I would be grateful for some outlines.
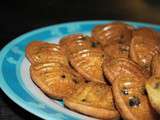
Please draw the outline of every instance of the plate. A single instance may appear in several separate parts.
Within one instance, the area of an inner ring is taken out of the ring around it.
[[[94,118],[88,117],[84,115],[71,111],[63,106],[63,102],[54,100],[49,98],[45,95],[41,91],[32,81],[30,78],[29,69],[30,64],[29,62],[25,57],[25,49],[28,43],[38,40],[45,41],[52,43],[56,43],[61,38],[66,35],[77,33],[90,34],[91,29],[97,25],[100,24],[109,23],[114,21],[84,21],[82,22],[76,22],[60,24],[42,28],[32,31],[22,35],[19,37],[13,40],[7,45],[4,47],[0,53],[0,86],[1,88],[9,98],[22,107],[26,110],[44,119],[53,120],[76,120],[83,119],[94,120]],[[132,22],[122,21],[137,27],[149,27],[154,29],[158,31],[160,31],[160,25],[155,25],[146,23],[142,23]]]

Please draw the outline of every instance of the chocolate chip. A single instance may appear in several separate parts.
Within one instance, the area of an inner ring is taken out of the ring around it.
[[[92,81],[85,80],[85,83],[88,83]]]
[[[138,107],[140,103],[140,99],[138,97],[134,96],[132,97],[130,97],[129,100],[129,106],[132,107]]]
[[[67,76],[63,75],[60,77],[64,78]]]
[[[77,81],[77,80],[73,78],[72,81],[76,84],[80,83]]]
[[[91,42],[91,46],[93,47],[97,47],[97,42]]]
[[[80,100],[83,102],[84,102],[87,100],[85,99]]]

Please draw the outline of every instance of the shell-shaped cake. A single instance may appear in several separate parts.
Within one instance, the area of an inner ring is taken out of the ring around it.
[[[101,119],[113,120],[117,120],[120,117],[119,114],[114,105],[112,93],[110,86],[109,86],[105,84],[99,83],[89,82],[81,85],[81,87],[70,96],[64,99],[64,104],[69,108],[73,110],[87,115]]]
[[[79,34],[81,35],[72,35],[64,37],[60,42],[60,46],[66,46],[66,52],[68,56],[68,58],[70,62],[72,67],[77,71],[86,79],[90,81],[102,82],[103,83],[105,82],[104,79],[102,68],[102,64],[103,62],[104,56],[103,52],[99,46],[97,48],[97,44],[95,41],[93,42],[90,37],[83,35]]]

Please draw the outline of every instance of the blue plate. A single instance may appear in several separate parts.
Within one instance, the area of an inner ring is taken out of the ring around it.
[[[94,27],[99,24],[109,23],[114,21],[85,21],[81,22],[77,22],[61,24],[52,26],[46,27],[32,31],[21,36],[11,41],[8,45],[4,47],[0,53],[0,86],[3,91],[16,103],[28,111],[44,119],[61,120],[68,120],[75,119],[73,120],[84,119],[95,119],[84,115],[71,111],[65,108],[64,107],[62,102],[60,101],[53,100],[44,95],[37,87],[32,81],[30,78],[29,69],[30,64],[26,58],[25,57],[25,49],[28,43],[32,42],[33,41],[40,40],[50,42],[52,43],[57,42],[62,37],[69,34],[80,33],[89,34],[93,27]],[[136,27],[149,27],[154,29],[158,31],[160,31],[160,25],[156,25],[143,23],[131,22],[125,22],[132,25]]]

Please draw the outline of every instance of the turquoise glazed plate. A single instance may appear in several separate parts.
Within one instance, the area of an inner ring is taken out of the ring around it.
[[[58,42],[59,39],[66,35],[77,33],[90,34],[90,32],[96,25],[101,24],[113,22],[114,21],[84,21],[82,22],[77,22],[60,24],[42,28],[40,29],[35,30],[25,34],[11,41],[8,45],[4,47],[0,53],[0,86],[2,90],[6,93],[6,95],[16,103],[28,111],[44,119],[53,120],[77,120],[81,119],[94,120],[94,118],[89,117],[72,111],[68,109],[63,106],[63,102],[54,100],[47,97],[32,81],[30,77],[29,70],[30,62],[26,59],[25,54],[25,49],[28,43],[32,42],[33,41],[40,40],[49,42],[54,43]],[[160,25],[147,24],[145,23],[130,22],[122,21],[137,27],[149,27],[155,29],[156,31],[160,31]]]

